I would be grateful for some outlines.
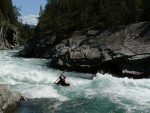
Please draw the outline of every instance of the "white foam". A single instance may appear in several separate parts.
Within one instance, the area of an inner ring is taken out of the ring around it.
[[[103,86],[103,88],[100,87],[100,83],[96,83],[98,84],[100,90],[99,91],[97,90],[96,92],[99,94],[101,89],[103,96],[107,96],[114,102],[119,104],[120,105],[124,106],[129,112],[136,109],[138,110],[144,109],[148,109],[150,104],[150,99],[148,98],[150,94],[150,80],[148,79],[141,79],[137,80],[125,78],[120,78],[112,77],[111,75],[107,74],[101,75],[103,74],[97,74],[97,76],[98,77],[94,78],[94,82],[95,81],[99,80],[97,81],[101,82],[105,81],[106,82],[102,84],[106,86]],[[97,87],[96,89],[98,89]],[[131,104],[132,102],[132,106]],[[94,90],[95,91],[95,88]],[[138,106],[140,107],[137,107]]]
[[[46,61],[48,60],[32,59],[12,58],[10,54],[9,53],[5,51],[1,51],[0,54],[0,62],[1,60],[0,67],[0,72],[1,74],[0,79],[0,83],[6,84],[10,84],[12,90],[18,91],[20,92],[27,97],[32,98],[56,98],[62,101],[75,98],[92,98],[96,96],[97,97],[105,97],[109,98],[112,102],[120,105],[124,107],[128,112],[132,112],[132,110],[137,109],[148,109],[150,105],[150,98],[148,98],[150,94],[150,80],[148,79],[144,79],[136,80],[125,78],[120,78],[112,77],[112,75],[108,74],[102,74],[98,73],[96,77],[93,78],[93,80],[85,79],[87,74],[77,73],[67,73],[66,71],[65,75],[67,75],[67,81],[72,85],[69,87],[56,86],[52,83],[58,79],[59,75],[63,72],[56,70],[48,69],[45,65]]]

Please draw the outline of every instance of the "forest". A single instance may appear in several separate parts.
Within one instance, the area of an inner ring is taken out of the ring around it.
[[[61,35],[63,34],[67,34],[67,35],[71,34],[75,31],[90,29],[98,30],[103,31],[107,29],[116,28],[117,28],[123,25],[126,25],[150,20],[150,0],[47,0],[47,3],[43,9],[42,5],[39,9],[40,9],[39,16],[39,22],[34,32],[34,29],[30,29],[30,26],[26,24],[25,25],[20,22],[22,21],[19,21],[20,13],[19,14],[20,9],[17,7],[12,5],[12,0],[0,0],[0,21],[7,21],[17,26],[20,32],[20,42],[21,44],[25,44],[27,40],[33,37],[36,37],[39,33],[43,32],[44,33]],[[61,37],[60,35],[60,40],[62,40]]]
[[[19,40],[21,45],[26,43],[26,41],[32,37],[34,33],[33,34],[34,29],[30,29],[30,26],[26,24],[23,24],[19,19],[20,15],[21,16],[19,12],[20,10],[17,6],[13,6],[12,4],[12,0],[0,0],[0,24],[3,22],[12,24],[18,27],[18,29],[20,33],[20,38]]]
[[[41,6],[39,15],[40,13],[39,21],[38,25],[36,29],[36,32],[48,32],[53,34],[66,33],[68,34],[73,32],[73,31],[85,29],[98,29],[102,31],[108,29],[112,28],[116,28],[123,25],[126,25],[143,21],[149,21],[150,19],[150,0],[47,0],[47,3],[44,9]]]

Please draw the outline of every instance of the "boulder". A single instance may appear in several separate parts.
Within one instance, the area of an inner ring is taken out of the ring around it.
[[[74,36],[70,38],[63,41],[59,44],[54,47],[53,50],[53,56],[51,66],[55,68],[64,69],[70,69],[75,71],[90,72],[96,73],[99,69],[100,72],[109,73],[111,73],[117,76],[126,76],[130,77],[137,78],[149,77],[150,71],[149,58],[150,60],[150,23],[148,22],[143,22],[139,23],[126,26],[121,27],[117,29],[114,29],[108,30],[99,34],[97,30],[94,32],[93,30],[88,32],[84,34],[72,35]]]
[[[34,38],[29,40],[21,51],[19,51],[18,56],[20,57],[24,57],[31,58],[29,57],[40,58],[51,58],[51,49],[54,45],[56,37],[55,35],[49,36],[47,36],[47,33],[40,33]]]
[[[16,109],[20,101],[21,95],[21,94],[17,92],[13,92],[9,90],[7,85],[0,85],[0,113],[13,113]]]

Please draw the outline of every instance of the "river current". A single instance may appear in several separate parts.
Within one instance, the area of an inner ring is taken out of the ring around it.
[[[50,60],[42,59],[37,59],[29,58],[31,59],[23,58],[18,58],[14,56],[19,50],[13,50],[9,51],[3,50],[0,53],[0,84],[8,84],[11,90],[21,92],[23,96],[28,97],[27,101],[21,101],[19,109],[14,113],[150,113],[150,79],[137,79],[137,80],[125,78],[118,78],[114,77],[109,74],[99,74],[99,73],[95,75],[79,73],[71,72],[67,72],[63,73],[67,76],[67,81],[72,85],[68,87],[59,86],[52,84],[55,82],[62,72],[63,71],[56,70],[49,67]]]

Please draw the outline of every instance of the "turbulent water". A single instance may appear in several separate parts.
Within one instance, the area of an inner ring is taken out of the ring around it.
[[[67,77],[67,81],[72,85],[68,87],[59,86],[52,84],[59,76],[62,72],[61,71],[52,69],[48,67],[50,60],[40,59],[32,59],[18,58],[13,56],[18,52],[14,50],[15,51],[0,51],[0,84],[9,84],[11,90],[17,91],[21,92],[24,96],[29,98],[27,101],[21,102],[20,107],[15,113],[150,113],[150,80],[148,79],[135,80],[126,78],[115,78],[108,74],[103,75],[98,73],[96,77],[91,77],[95,75],[70,72],[64,72]]]

